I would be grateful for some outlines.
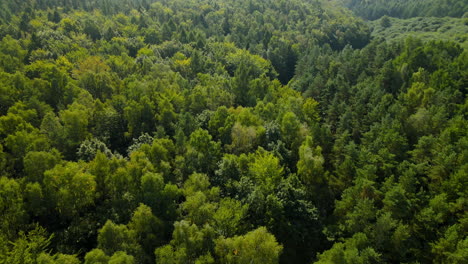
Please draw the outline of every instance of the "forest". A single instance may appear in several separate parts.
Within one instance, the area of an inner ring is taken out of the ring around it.
[[[0,0],[0,264],[160,264],[182,264],[419,263],[468,264],[468,27],[467,2],[462,0],[404,1],[310,0]]]
[[[465,15],[468,11],[468,2],[464,0],[331,0],[333,1],[337,1],[356,12],[360,16],[364,18],[374,20],[386,15],[393,17],[401,18],[424,17],[467,17]]]

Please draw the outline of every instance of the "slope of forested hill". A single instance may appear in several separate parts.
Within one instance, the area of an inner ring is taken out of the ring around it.
[[[331,1],[217,0],[180,0],[162,1],[115,0],[24,1],[2,0],[0,31],[0,264],[31,263],[171,263],[176,264],[257,263],[468,263],[468,120],[468,57],[461,19],[444,18],[401,20],[389,18],[367,23]],[[434,28],[442,21],[436,35],[408,34],[409,27]]]
[[[384,16],[378,20],[373,21],[369,23],[370,27],[372,31],[371,36],[374,38],[385,38],[387,41],[400,42],[410,37],[418,38],[424,41],[437,40],[449,40],[459,44],[465,48],[468,48],[468,18],[452,18],[446,17],[442,18],[432,17],[421,17],[406,19],[393,18]]]
[[[400,18],[423,17],[463,17],[468,11],[468,2],[464,0],[337,0],[355,12],[355,14],[362,17],[370,20],[374,20],[386,15],[388,16]]]

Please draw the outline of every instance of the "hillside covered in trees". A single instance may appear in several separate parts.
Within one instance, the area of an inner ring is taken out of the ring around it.
[[[205,264],[338,263],[468,263],[468,60],[464,1],[435,1],[445,8],[429,9],[418,1],[333,1],[309,0],[4,0],[0,2],[0,264],[119,263]],[[391,3],[414,7],[414,12],[392,18]]]
[[[350,8],[352,10],[358,15],[367,19],[374,20],[386,15],[388,16],[400,18],[425,17],[467,17],[468,9],[468,2],[464,0],[331,0],[339,2]]]

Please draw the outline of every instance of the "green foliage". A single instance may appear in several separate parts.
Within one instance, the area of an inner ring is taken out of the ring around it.
[[[322,150],[320,146],[314,147],[313,142],[311,137],[307,137],[303,144],[301,146],[299,150],[299,160],[297,164],[298,170],[298,174],[301,178],[304,183],[309,186],[319,186],[326,182],[326,175],[323,167],[324,161],[322,154]]]
[[[465,20],[464,18],[436,17],[421,17],[405,19],[382,17],[381,19],[371,22],[373,30],[371,35],[376,38],[382,38],[390,42],[394,42],[403,41],[410,37],[415,37],[427,41],[435,39],[442,40],[450,40],[459,44],[466,48],[468,45],[466,36],[468,32],[467,32]]]
[[[38,182],[42,183],[44,175],[44,172],[53,168],[61,161],[61,155],[55,148],[51,152],[47,152],[41,151],[40,152],[34,151],[28,152],[24,158],[23,162],[24,164],[24,171],[28,180],[32,182]]]
[[[109,257],[100,249],[94,249],[85,254],[84,263],[87,264],[104,264],[108,263],[109,259]]]
[[[197,261],[202,261],[207,258],[204,254],[212,247],[214,235],[214,231],[211,227],[207,225],[202,228],[199,227],[186,221],[182,221],[180,222],[175,222],[174,227],[173,238],[170,243],[170,244],[156,249],[155,252],[157,262],[170,263],[197,263]]]
[[[283,247],[277,243],[273,235],[268,232],[264,226],[250,232],[243,236],[238,236],[231,238],[221,238],[216,241],[216,246],[215,250],[217,255],[219,256],[222,263],[278,263],[279,257]]]
[[[441,263],[449,263],[447,262],[456,263],[462,263],[468,259],[468,256],[466,252],[467,246],[466,236],[464,239],[462,234],[466,232],[461,225],[455,224],[447,229],[445,233],[444,237],[440,238],[437,242],[432,245],[432,251],[436,256],[436,260]]]
[[[37,263],[41,263],[53,264],[64,263],[77,264],[81,263],[79,259],[75,256],[71,255],[61,254],[60,253],[53,256],[47,255],[49,254],[42,253],[37,259]]]
[[[239,233],[239,230],[242,230],[243,225],[242,221],[247,213],[247,206],[242,204],[238,201],[234,199],[229,198],[225,198],[220,200],[218,207],[214,213],[212,217],[214,221],[214,227],[216,230],[216,232],[222,236],[229,237]]]
[[[137,242],[141,245],[146,254],[151,256],[154,250],[154,247],[163,243],[164,233],[163,224],[161,220],[160,220],[152,214],[151,208],[145,205],[141,204],[135,211],[130,222],[129,221],[128,227],[131,232],[133,232]]]
[[[324,253],[319,255],[319,259],[316,263],[380,263],[380,256],[367,242],[368,238],[362,233],[358,233],[351,238],[347,240],[343,243],[335,243],[333,247],[328,251]]]
[[[94,203],[96,187],[95,177],[92,175],[83,171],[79,164],[70,162],[63,165],[57,165],[52,169],[45,172],[43,182],[49,203],[53,209],[65,218],[72,218],[77,216],[81,212]]]
[[[214,173],[216,161],[220,159],[221,152],[220,144],[216,142],[212,141],[212,137],[207,131],[202,129],[198,129],[191,134],[188,142],[186,158],[188,165],[190,171],[197,172],[203,172]]]
[[[40,226],[36,226],[35,228],[31,230],[26,233],[22,231],[18,234],[18,238],[11,243],[6,249],[6,252],[2,252],[1,258],[1,263],[12,263],[16,264],[23,263],[33,263],[40,262],[41,259],[45,259],[46,262],[49,258],[51,260],[45,263],[54,263],[53,259],[45,252],[46,249],[50,244],[52,236],[47,236],[46,230]]]
[[[115,252],[119,256],[125,257],[120,252],[127,252],[135,256],[140,256],[141,252],[141,247],[137,243],[136,239],[135,234],[128,229],[125,225],[118,225],[113,223],[112,221],[108,220],[105,224],[99,231],[98,240],[98,248],[102,250],[106,255],[110,255],[114,256]]]
[[[462,17],[468,10],[468,6],[465,1],[457,0],[432,0],[428,1],[423,4],[416,0],[404,1],[392,0],[388,1],[378,0],[371,1],[355,0],[339,0],[351,9],[358,15],[372,20],[377,19],[385,15],[395,17],[406,18],[419,16],[420,17]]]
[[[249,164],[249,174],[254,183],[255,183],[262,188],[264,188],[267,193],[271,192],[279,183],[283,175],[283,168],[280,166],[279,159],[270,153],[260,148],[253,157],[253,162]]]
[[[21,67],[21,62],[25,59],[26,51],[21,47],[20,43],[9,35],[7,35],[1,40],[0,45],[0,56],[1,60],[0,67],[4,72],[13,73]]]
[[[119,251],[115,253],[114,253],[111,258],[110,258],[108,263],[111,264],[134,264],[135,262],[134,257],[130,255],[127,255],[125,252]]]
[[[21,193],[20,185],[13,179],[9,179],[5,177],[0,177],[0,191],[1,195],[0,202],[0,207],[2,214],[2,218],[0,222],[0,228],[2,236],[4,236],[4,239],[10,239],[15,237],[17,232],[21,229],[21,225],[25,224],[27,215],[25,213],[24,202]]]

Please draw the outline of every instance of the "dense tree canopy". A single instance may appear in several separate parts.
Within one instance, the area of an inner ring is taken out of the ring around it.
[[[463,17],[468,11],[468,5],[466,1],[462,0],[384,0],[335,0],[343,3],[356,13],[356,14],[365,18],[373,20],[381,17],[385,15],[389,16],[402,18],[421,17],[443,17],[447,16],[452,17]]]
[[[468,44],[464,1],[433,1],[430,9],[420,1],[196,0],[6,0],[0,2],[0,263],[175,263],[467,263],[468,131]],[[365,19],[381,19],[367,22],[336,2],[344,3]]]

